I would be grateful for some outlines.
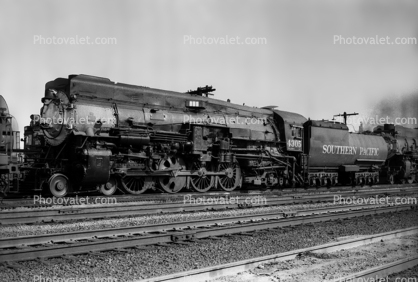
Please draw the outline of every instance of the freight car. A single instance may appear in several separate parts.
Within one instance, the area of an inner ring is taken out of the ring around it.
[[[209,97],[215,89],[208,86],[184,93],[156,89],[113,82],[108,79],[84,75],[71,75],[67,78],[58,78],[46,84],[40,113],[31,116],[30,125],[25,127],[24,138],[24,159],[17,169],[16,183],[3,191],[36,192],[48,191],[58,198],[70,193],[98,190],[105,195],[111,195],[120,189],[127,193],[140,194],[150,189],[159,189],[168,193],[175,193],[183,189],[192,189],[199,192],[205,192],[211,189],[230,191],[246,185],[281,188],[299,186],[332,186],[342,183],[354,185],[375,184],[383,181],[390,182],[416,181],[418,129],[411,129],[401,138],[398,132],[387,126],[370,134],[357,134],[349,133],[347,126],[341,123],[309,120],[299,114],[277,110],[275,106],[259,108],[238,105]],[[393,151],[395,147],[403,146],[407,142],[407,150]],[[2,175],[8,175],[11,170],[4,170]]]

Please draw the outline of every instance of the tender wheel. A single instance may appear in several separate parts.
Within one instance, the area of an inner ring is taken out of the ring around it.
[[[278,186],[279,188],[283,188],[285,183],[285,181],[284,177],[280,176],[279,178],[278,176]]]
[[[194,162],[192,167],[192,171],[197,171],[198,175],[199,176],[194,176],[190,177],[190,183],[195,191],[200,192],[206,192],[211,189],[214,185],[215,181],[215,177],[213,176],[208,176],[206,175],[207,171],[206,168],[201,166],[200,162]]]
[[[145,183],[144,177],[136,176],[125,175],[121,180],[123,188],[129,193],[132,194],[140,194],[144,193],[147,189],[147,187]]]
[[[326,178],[325,181],[326,186],[328,189],[332,187],[332,182],[331,178]]]
[[[220,176],[218,177],[218,181],[219,187],[223,190],[228,191],[232,191],[241,185],[241,170],[238,164],[236,163],[223,163],[219,165],[219,170],[217,171],[224,172],[225,172],[225,176]]]
[[[362,177],[360,177],[359,180],[359,185],[362,187],[364,187],[365,183],[365,179]]]
[[[394,176],[393,175],[389,175],[388,178],[388,183],[392,185],[395,183],[394,178]]]
[[[316,187],[316,179],[314,178],[310,178],[309,181],[309,186],[312,187]]]
[[[52,175],[48,182],[49,184],[49,189],[53,196],[58,197],[64,197],[67,193],[69,189],[69,183],[68,178],[64,175],[59,173]]]
[[[168,193],[176,193],[180,191],[186,184],[186,177],[177,177],[173,176],[171,177],[165,176],[167,177],[160,177],[158,180],[159,184],[164,191]],[[178,170],[182,170],[186,168],[184,161],[180,158],[173,157],[169,157],[169,158],[161,160],[159,164],[159,170],[171,170],[174,172]]]
[[[411,177],[407,179],[408,184],[412,184],[414,181],[415,180]]]
[[[102,194],[106,196],[110,196],[114,194],[117,190],[117,188],[118,182],[116,177],[115,176],[111,176],[109,179],[109,181],[105,184],[100,185],[100,189],[99,189]]]

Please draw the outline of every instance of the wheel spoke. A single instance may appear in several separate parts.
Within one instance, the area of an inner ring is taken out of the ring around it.
[[[208,176],[206,175],[207,171],[206,167],[199,162],[195,162],[192,164],[191,171],[194,173],[198,173],[198,175],[195,175],[190,177],[191,179],[190,183],[193,189],[198,192],[206,192],[211,189],[214,185],[215,177],[213,176]]]
[[[221,189],[225,190],[226,191],[231,191],[235,189],[240,185],[241,179],[241,171],[239,165],[236,163],[221,163],[218,170],[220,172],[224,172],[225,174],[226,175],[219,176],[218,179],[218,183]]]
[[[122,178],[122,185],[123,187],[128,193],[133,194],[141,194],[145,192],[148,188],[146,187],[145,182],[143,177],[135,176],[126,176]]]

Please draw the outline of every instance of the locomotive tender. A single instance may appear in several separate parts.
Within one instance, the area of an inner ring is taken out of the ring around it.
[[[352,134],[344,123],[308,120],[300,114],[277,110],[274,106],[259,108],[238,105],[208,97],[214,89],[208,86],[184,93],[156,89],[113,82],[108,79],[84,75],[70,75],[68,79],[58,78],[46,84],[42,107],[39,115],[32,115],[30,125],[25,127],[24,138],[24,161],[18,163],[10,158],[10,152],[2,149],[0,157],[3,161],[0,168],[4,192],[49,191],[56,197],[62,197],[68,193],[95,190],[99,190],[105,195],[111,195],[120,189],[132,194],[140,194],[149,189],[159,189],[173,194],[184,188],[202,192],[217,188],[228,191],[247,185],[268,187],[321,186],[333,186],[341,183],[354,185],[375,184],[381,182],[412,182],[417,180],[418,152],[418,130],[389,125],[376,128],[374,132],[367,134]],[[12,173],[16,182],[7,181]]]

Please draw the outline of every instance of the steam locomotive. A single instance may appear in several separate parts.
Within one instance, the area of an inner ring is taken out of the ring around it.
[[[362,134],[349,133],[347,125],[338,122],[309,120],[299,114],[278,110],[273,106],[258,108],[238,105],[209,97],[215,89],[208,85],[186,93],[181,93],[113,82],[108,79],[84,75],[71,75],[67,78],[58,78],[46,84],[40,114],[31,115],[31,121],[24,131],[24,149],[17,148],[18,132],[11,125],[11,119],[8,109],[0,112],[2,132],[0,162],[1,189],[5,193],[36,193],[48,191],[54,196],[62,197],[70,193],[95,190],[109,196],[119,190],[132,194],[140,194],[151,189],[159,189],[168,193],[176,193],[183,189],[192,189],[199,192],[205,192],[211,189],[232,190],[249,185],[276,188],[302,186],[369,185],[385,182],[390,183],[416,182],[418,162],[418,130],[387,124],[375,128],[373,132]]]

